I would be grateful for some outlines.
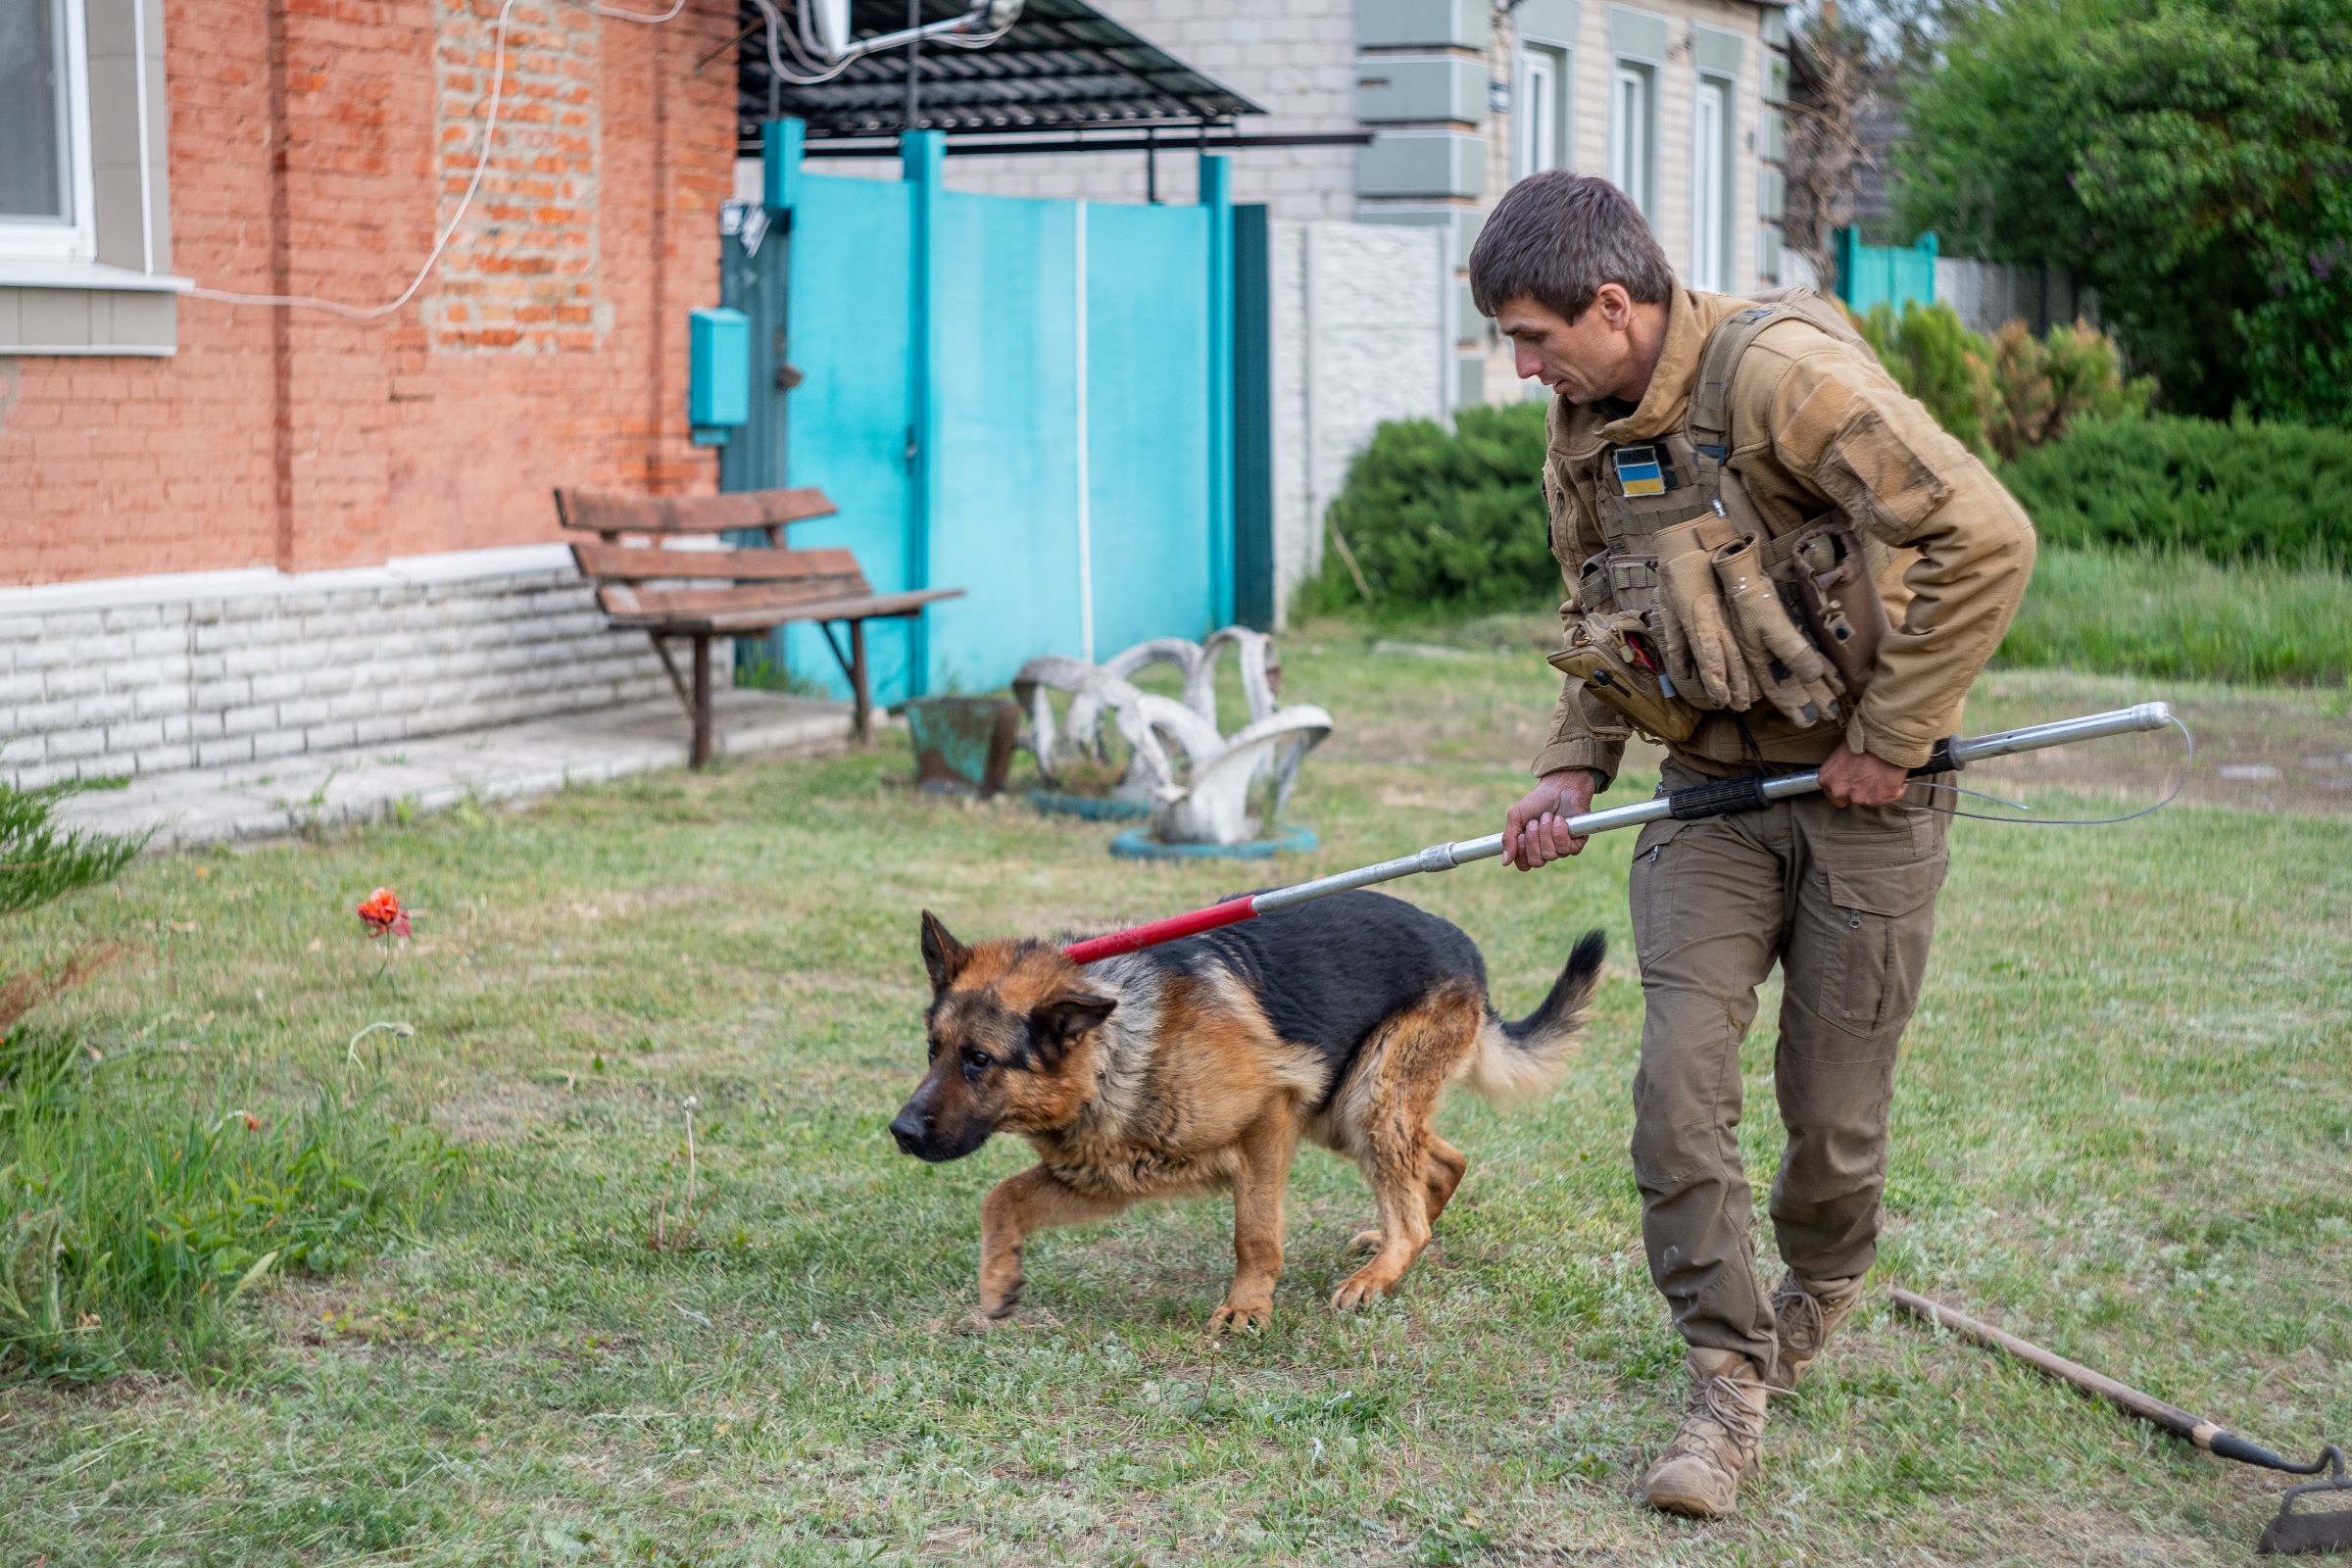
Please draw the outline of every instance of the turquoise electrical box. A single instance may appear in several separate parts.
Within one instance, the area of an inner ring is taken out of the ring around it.
[[[690,318],[689,417],[697,444],[723,445],[733,428],[747,423],[749,415],[751,321],[743,312],[724,307],[694,310]]]

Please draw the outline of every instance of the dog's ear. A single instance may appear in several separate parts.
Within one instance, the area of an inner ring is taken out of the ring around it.
[[[921,912],[921,951],[935,993],[944,991],[968,964],[972,956],[971,951],[958,942],[928,909]]]
[[[1116,999],[1081,992],[1064,992],[1038,1004],[1032,1011],[1029,1019],[1032,1046],[1048,1063],[1057,1060],[1067,1047],[1103,1022],[1116,1007]]]

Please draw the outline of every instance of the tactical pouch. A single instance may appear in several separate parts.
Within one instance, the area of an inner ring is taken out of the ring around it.
[[[1849,698],[1858,700],[1872,676],[1880,647],[1890,626],[1885,605],[1874,581],[1860,537],[1842,518],[1818,522],[1797,534],[1790,548],[1794,581],[1804,618],[1813,642],[1837,668]]]
[[[1580,610],[1587,612],[1605,611],[1610,608],[1613,596],[1609,567],[1610,551],[1604,550],[1588,557],[1580,568],[1575,600]]]
[[[1569,628],[1567,647],[1547,657],[1552,666],[1582,683],[1587,691],[1644,733],[1666,744],[1686,740],[1695,729],[1701,716],[1697,709],[1678,697],[1668,695],[1656,671],[1642,667],[1640,647],[1630,639],[1644,629],[1641,616],[1621,613],[1586,615]]]

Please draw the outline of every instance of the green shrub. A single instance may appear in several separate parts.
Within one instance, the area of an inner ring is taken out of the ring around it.
[[[1558,598],[1560,573],[1550,555],[1541,476],[1546,449],[1544,402],[1529,401],[1504,406],[1462,409],[1452,433],[1431,420],[1383,423],[1350,467],[1346,487],[1330,506],[1329,523],[1359,565],[1374,609],[1389,612],[1441,604],[1468,610],[1510,608]],[[1308,612],[1361,609],[1365,601],[1338,542],[1329,543],[1321,574],[1301,586],[1298,608]]]
[[[1988,444],[2004,460],[2062,437],[2078,423],[2146,414],[2155,391],[2152,378],[2126,378],[2117,346],[2107,335],[2082,321],[2053,325],[2041,339],[2034,338],[2022,320],[2011,320],[1991,339],[1993,403],[1987,429]]]
[[[2299,568],[2257,563],[2221,565],[2193,556],[2097,547],[2044,547],[2026,599],[1998,653],[2000,663],[2102,673],[2340,686],[2352,673],[2352,577],[2326,568]]]
[[[20,913],[113,878],[143,847],[149,834],[125,838],[62,827],[54,818],[59,802],[88,786],[69,782],[28,791],[0,783],[0,917]],[[125,951],[116,945],[92,942],[48,966],[0,974],[0,1046],[24,1014],[82,981]]]
[[[2049,543],[2154,547],[2200,555],[2220,563],[2266,560],[2299,565],[2352,562],[2352,431],[2271,423],[2229,423],[2181,417],[2132,417],[2082,424],[2054,443],[2026,452],[2001,466],[2001,475]]]
[[[213,1360],[234,1338],[229,1306],[245,1288],[272,1273],[328,1274],[380,1250],[387,1239],[412,1225],[440,1189],[451,1156],[437,1136],[390,1116],[376,1089],[329,1083],[290,1113],[262,1098],[267,1086],[216,1084],[203,1089],[96,1060],[72,1034],[24,1032],[0,1051],[0,1373],[91,1379],[134,1366],[182,1367]]]
[[[1986,450],[1986,419],[1994,401],[1990,375],[1990,353],[1984,339],[1968,329],[1948,305],[1923,306],[1907,302],[1898,318],[1887,305],[1877,305],[1856,324],[1895,381],[1925,406],[1942,427],[1973,450]]]
[[[2087,323],[2058,324],[2037,340],[2020,319],[2011,321],[1990,340],[1970,330],[1948,305],[1906,303],[1899,318],[1886,304],[1876,307],[1856,324],[1893,377],[1954,436],[1979,454],[2007,458],[2058,438],[2079,421],[2145,412],[2153,393],[2153,381],[2126,378],[2114,343]]]

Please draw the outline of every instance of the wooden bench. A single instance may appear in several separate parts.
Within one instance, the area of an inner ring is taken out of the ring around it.
[[[869,741],[871,710],[863,628],[868,619],[911,618],[933,602],[960,596],[961,589],[929,589],[875,594],[850,552],[844,549],[796,550],[785,547],[781,532],[794,523],[834,514],[837,510],[820,489],[802,488],[676,498],[559,488],[554,496],[562,527],[599,537],[570,546],[582,575],[596,582],[599,603],[613,625],[646,630],[692,722],[690,766],[704,766],[713,751],[710,645],[713,638],[762,634],[795,621],[816,623],[854,692],[856,738]],[[713,548],[718,533],[761,530],[770,548]],[[692,640],[692,686],[673,663],[667,644],[672,637]],[[847,652],[834,635],[832,622],[847,623]]]

